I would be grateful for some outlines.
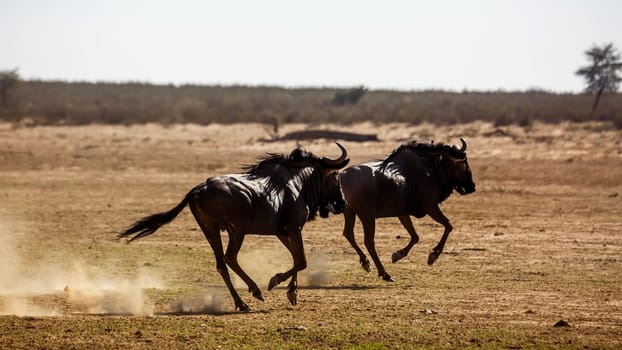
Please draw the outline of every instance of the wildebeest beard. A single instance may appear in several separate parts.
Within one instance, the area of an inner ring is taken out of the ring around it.
[[[315,169],[304,182],[300,194],[308,205],[309,213],[307,220],[314,220],[318,210],[320,217],[327,218],[330,213],[337,214],[343,213],[346,204],[338,182],[337,176],[332,174],[325,177],[321,176],[319,170]],[[325,181],[336,181],[336,184],[332,190],[327,190]]]
[[[325,218],[329,217],[329,213],[332,213],[336,215],[343,213],[345,209],[346,204],[345,199],[341,190],[341,188],[338,178],[336,187],[333,192],[323,196],[323,198],[327,196],[331,198],[323,200],[319,207],[320,217]]]

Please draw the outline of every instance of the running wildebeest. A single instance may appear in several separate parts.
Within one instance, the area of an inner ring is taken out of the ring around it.
[[[291,277],[287,294],[289,300],[293,305],[297,305],[297,273],[307,267],[301,232],[304,224],[315,217],[318,209],[321,217],[328,217],[329,210],[338,215],[345,209],[345,202],[340,189],[337,171],[346,166],[349,161],[346,149],[337,142],[342,154],[338,159],[320,158],[300,148],[293,150],[289,156],[278,154],[267,154],[256,164],[244,167],[244,173],[211,177],[189,191],[181,202],[171,210],[142,218],[120,234],[119,238],[133,236],[128,242],[150,235],[163,225],[171,222],[187,204],[214,252],[217,268],[233,297],[236,309],[242,311],[250,310],[237,293],[230,278],[227,265],[242,278],[255,298],[263,300],[262,294],[256,283],[243,271],[236,259],[246,234],[276,235],[292,255],[294,264],[292,269],[275,275],[269,281],[269,290]],[[227,231],[229,238],[227,249],[224,253],[220,231]]]
[[[354,228],[356,216],[361,220],[364,232],[364,243],[376,266],[379,276],[388,281],[393,281],[392,277],[385,270],[377,254],[374,241],[375,231],[375,219],[383,217],[397,217],[410,235],[410,241],[404,248],[391,254],[393,264],[406,256],[414,244],[418,243],[419,239],[409,215],[421,218],[427,215],[444,226],[444,232],[439,242],[429,255],[428,264],[432,265],[442,252],[452,226],[440,209],[439,204],[449,197],[454,189],[463,195],[475,192],[475,187],[466,154],[466,142],[461,138],[462,148],[442,144],[411,142],[401,145],[383,160],[365,163],[344,169],[339,175],[343,194],[347,204],[344,213],[344,225],[343,234],[359,255],[361,265],[367,272],[371,271],[369,261],[354,239]]]

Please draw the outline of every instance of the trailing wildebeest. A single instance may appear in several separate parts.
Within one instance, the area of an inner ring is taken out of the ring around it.
[[[236,309],[249,312],[249,306],[243,302],[233,286],[228,272],[227,265],[243,279],[254,297],[263,300],[262,294],[256,283],[243,271],[236,258],[246,234],[276,235],[291,253],[294,263],[293,268],[283,273],[277,273],[269,282],[269,289],[292,277],[287,294],[289,300],[294,306],[297,302],[297,273],[307,267],[301,234],[304,224],[315,217],[318,209],[321,217],[327,217],[329,212],[342,213],[346,204],[340,190],[337,171],[349,163],[346,149],[337,143],[343,154],[337,159],[320,158],[302,149],[294,149],[289,156],[278,154],[267,154],[256,164],[244,167],[244,173],[211,177],[189,191],[181,202],[171,210],[149,216],[139,220],[126,230],[119,234],[119,238],[134,235],[128,242],[150,235],[163,225],[171,222],[187,204],[215,253],[217,269],[225,282],[234,300]],[[224,253],[220,234],[223,230],[228,232],[229,238],[227,249]]]
[[[369,261],[354,239],[354,227],[356,215],[362,221],[364,232],[364,243],[376,266],[379,276],[388,281],[394,281],[385,270],[376,252],[374,240],[376,218],[397,216],[404,227],[410,233],[410,240],[407,246],[392,254],[392,262],[396,262],[406,256],[414,244],[418,242],[419,238],[411,222],[410,215],[420,218],[427,215],[444,226],[444,234],[429,256],[427,264],[432,265],[441,253],[452,227],[449,221],[441,211],[438,205],[450,195],[455,188],[462,195],[474,192],[475,186],[466,156],[466,142],[461,138],[462,148],[442,144],[424,143],[414,141],[401,145],[383,160],[365,163],[347,168],[340,173],[341,186],[347,205],[344,214],[344,225],[343,234],[359,255],[362,267],[368,272],[370,271]]]

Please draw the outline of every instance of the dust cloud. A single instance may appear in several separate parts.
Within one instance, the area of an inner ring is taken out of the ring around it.
[[[109,273],[92,268],[85,269],[84,267],[74,266],[66,275],[67,283],[63,290],[67,300],[70,304],[77,308],[77,312],[92,314],[104,314],[135,315],[146,316],[153,315],[154,303],[145,296],[144,289],[151,288],[162,288],[162,283],[141,270],[134,279],[111,278]]]
[[[308,270],[303,271],[300,280],[300,285],[303,285],[311,287],[320,287],[324,286],[329,285],[332,279],[332,275],[330,272],[328,264],[328,257],[322,254],[320,255],[314,255],[310,257],[308,265]]]
[[[277,273],[284,272],[291,268],[292,261],[290,253],[282,246],[278,243],[273,245],[271,241],[268,247],[257,248],[250,245],[246,247],[243,246],[238,259],[240,265],[245,272],[256,282],[260,289],[266,290],[270,279]],[[235,287],[241,289],[247,289],[248,287],[244,281],[235,273],[229,268]],[[265,238],[274,238],[272,237],[262,237],[257,239],[267,241]]]
[[[204,293],[204,294],[188,297],[180,298],[171,304],[171,312],[175,314],[219,314],[225,312],[225,298],[222,294],[216,293]]]
[[[261,289],[266,290],[270,279],[277,273],[281,273],[289,270],[292,266],[293,262],[290,254],[285,248],[277,245],[271,247],[256,249],[249,249],[241,252],[239,256],[239,262],[242,267],[247,273],[258,285]],[[308,267],[299,274],[298,281],[299,286],[320,287],[330,284],[332,277],[329,269],[327,256],[320,254],[318,255],[307,253]],[[236,287],[242,289],[246,289],[247,285],[234,273],[230,269],[230,273]],[[281,283],[284,287],[288,281]]]
[[[5,222],[0,221],[0,315],[33,316],[55,316],[71,313],[106,314],[152,315],[154,306],[144,293],[145,288],[160,288],[162,284],[157,277],[140,270],[132,279],[111,277],[113,273],[104,269],[86,264],[76,259],[68,265],[27,260],[21,245],[19,233]],[[53,309],[46,305],[50,300],[62,300],[62,309]],[[114,264],[102,264],[108,266]]]

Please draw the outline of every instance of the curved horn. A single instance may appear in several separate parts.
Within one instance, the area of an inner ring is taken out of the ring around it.
[[[458,150],[461,152],[465,152],[467,147],[467,145],[464,139],[462,138],[460,138],[461,143],[462,145],[460,149]]]
[[[347,157],[347,152],[346,148],[339,143],[335,142],[338,147],[340,148],[342,153],[340,157],[336,159],[330,159],[325,157],[321,159],[326,165],[332,168],[336,168],[338,169],[343,167],[349,160]]]

